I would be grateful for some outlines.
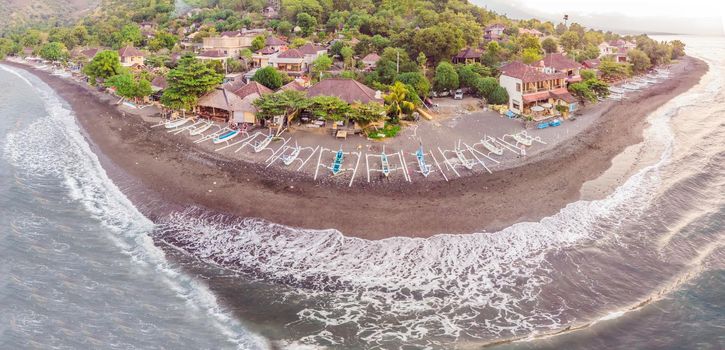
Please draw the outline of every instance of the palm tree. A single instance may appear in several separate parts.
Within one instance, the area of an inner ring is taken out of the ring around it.
[[[398,122],[402,114],[409,114],[413,112],[415,108],[415,104],[408,100],[408,90],[404,84],[400,82],[396,82],[390,89],[389,93],[384,98],[387,108],[387,112],[391,119],[391,122],[396,123]]]

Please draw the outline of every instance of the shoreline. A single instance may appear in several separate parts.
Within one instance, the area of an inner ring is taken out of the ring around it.
[[[491,175],[465,177],[447,182],[419,182],[403,185],[393,183],[389,186],[366,186],[347,188],[323,184],[283,171],[264,170],[262,166],[208,152],[193,145],[189,139],[171,136],[162,130],[152,128],[141,117],[119,112],[111,96],[103,98],[88,88],[27,66],[5,61],[7,65],[27,70],[45,82],[70,104],[84,134],[109,176],[142,212],[154,221],[172,212],[194,207],[239,217],[255,217],[279,224],[308,229],[336,229],[348,236],[370,239],[381,239],[395,236],[426,237],[441,233],[467,233],[499,230],[517,222],[538,220],[557,212],[567,204],[580,199],[582,184],[601,176],[611,166],[613,158],[630,146],[641,142],[648,115],[666,102],[697,84],[708,68],[703,61],[688,56],[682,59],[683,70],[657,85],[633,94],[632,98],[611,104],[586,129],[560,145],[528,159],[520,166],[496,171]]]

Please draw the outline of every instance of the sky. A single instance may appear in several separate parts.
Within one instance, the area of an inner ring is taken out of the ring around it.
[[[625,33],[665,33],[715,35],[725,35],[725,0],[608,0],[604,1],[574,0],[470,0],[471,2],[512,18],[524,19],[532,17],[559,23],[564,14],[569,14],[569,23],[576,22],[589,27]]]

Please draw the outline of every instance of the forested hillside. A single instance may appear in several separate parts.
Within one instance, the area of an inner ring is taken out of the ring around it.
[[[86,14],[98,5],[101,0],[0,0],[0,32],[4,31],[10,28],[35,25],[45,26],[49,26],[71,22]]]

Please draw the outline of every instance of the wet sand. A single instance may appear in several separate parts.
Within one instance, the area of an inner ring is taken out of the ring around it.
[[[172,212],[192,206],[241,217],[255,217],[290,226],[313,229],[337,229],[346,235],[370,239],[381,239],[394,236],[426,237],[441,233],[466,233],[498,230],[517,222],[537,220],[555,213],[568,203],[579,200],[581,184],[598,177],[610,167],[612,159],[627,147],[642,141],[647,114],[696,84],[707,70],[705,62],[688,57],[681,60],[681,70],[666,81],[632,95],[629,99],[611,104],[589,128],[549,151],[529,158],[524,165],[483,175],[470,176],[446,182],[419,182],[397,186],[362,186],[350,188],[319,183],[284,171],[264,169],[260,166],[200,149],[185,138],[173,136],[158,128],[153,129],[139,117],[119,112],[110,97],[100,98],[99,94],[70,81],[14,63],[7,64],[26,69],[42,79],[73,107],[77,120],[110,177],[146,216],[153,220]]]

